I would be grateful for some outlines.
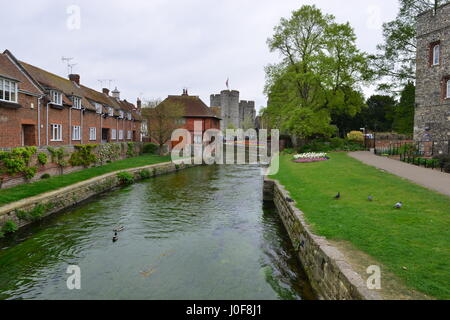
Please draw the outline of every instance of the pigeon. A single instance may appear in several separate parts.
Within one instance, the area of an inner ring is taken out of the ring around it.
[[[118,236],[116,231],[112,239],[113,243],[114,242],[118,241]]]
[[[337,201],[338,200],[341,198],[341,195],[339,191],[338,194],[334,197]]]
[[[368,197],[368,201],[373,201],[374,200],[373,196],[369,195]]]
[[[287,202],[292,203],[295,201],[289,197],[286,197]]]
[[[394,208],[399,209],[401,209],[403,205],[403,203],[401,202],[399,202],[395,204]]]

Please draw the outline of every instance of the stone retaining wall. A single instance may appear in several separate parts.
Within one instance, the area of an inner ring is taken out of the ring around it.
[[[70,186],[33,197],[28,198],[0,207],[0,229],[8,221],[14,221],[19,228],[32,223],[32,221],[21,219],[17,216],[22,212],[31,212],[37,208],[44,211],[42,217],[50,215],[77,204],[94,196],[121,185],[121,183],[117,177],[117,173],[122,172],[128,172],[134,175],[136,181],[141,179],[139,172],[144,169],[148,169],[152,176],[156,176],[180,170],[186,168],[194,166],[193,165],[166,163],[152,165],[117,171],[74,184]]]
[[[269,179],[265,179],[264,183],[263,196],[264,201],[273,201],[288,233],[293,245],[296,250],[311,284],[320,299],[331,300],[381,300],[381,297],[375,292],[368,289],[365,282],[358,273],[353,270],[350,264],[346,262],[342,253],[327,242],[325,238],[314,235],[311,231],[304,218],[304,214],[296,207],[294,202],[288,202],[289,194],[279,182]]]

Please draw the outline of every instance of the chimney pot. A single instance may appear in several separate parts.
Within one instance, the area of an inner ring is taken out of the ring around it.
[[[70,74],[69,76],[69,80],[71,80],[73,82],[78,83],[76,84],[80,85],[80,75],[78,74]]]
[[[105,95],[109,96],[109,89],[107,88],[103,88],[102,90]]]

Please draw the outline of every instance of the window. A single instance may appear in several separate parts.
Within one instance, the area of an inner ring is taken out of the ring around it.
[[[72,97],[73,107],[75,109],[80,109],[82,108],[81,103],[81,99],[78,97]]]
[[[112,140],[116,140],[117,138],[117,131],[116,129],[112,129],[111,134],[111,138]]]
[[[186,124],[186,119],[184,118],[179,118],[181,119],[177,119],[176,122],[178,125],[182,125]]]
[[[130,120],[132,119],[132,117],[131,113],[127,113],[127,119]]]
[[[99,103],[95,103],[95,107],[96,111],[97,114],[101,114],[102,112],[102,104]]]
[[[119,118],[122,119],[124,118],[124,113],[121,109],[119,112]]]
[[[51,141],[62,141],[62,125],[58,124],[51,124]]]
[[[119,140],[123,140],[124,136],[124,130],[119,130]]]
[[[130,140],[132,139],[132,131],[128,130],[127,133],[127,139]]]
[[[108,114],[111,118],[112,117],[114,116],[114,112],[113,108],[109,107],[108,110]]]
[[[446,86],[446,98],[449,99],[450,99],[450,79],[447,79]]]
[[[96,127],[90,127],[89,130],[89,140],[91,141],[95,141],[96,139]]]
[[[17,103],[18,99],[18,86],[17,82],[15,82],[1,78],[0,79],[0,100]]]
[[[62,93],[54,90],[53,89],[50,93],[51,97],[51,102],[54,104],[58,105],[62,105]]]
[[[80,126],[73,126],[72,129],[72,140],[78,141],[81,140],[81,130]]]
[[[435,44],[433,47],[433,56],[432,65],[439,65],[440,63],[440,44]]]

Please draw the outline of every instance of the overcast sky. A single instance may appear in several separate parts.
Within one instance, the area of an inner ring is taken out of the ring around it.
[[[209,106],[209,95],[226,89],[225,82],[229,76],[231,89],[240,90],[242,100],[255,100],[258,108],[266,105],[266,98],[263,93],[265,79],[264,68],[267,64],[277,62],[280,58],[277,54],[269,52],[266,42],[281,17],[289,17],[291,12],[306,4],[315,4],[325,12],[334,14],[339,22],[350,22],[356,32],[360,49],[369,52],[374,52],[376,46],[382,39],[381,23],[394,19],[398,8],[397,0],[316,0],[312,1],[284,0],[131,0],[125,1],[107,0],[64,0],[2,1],[0,25],[2,32],[0,50],[8,49],[19,59],[62,76],[67,76],[67,67],[61,60],[62,56],[75,58],[73,72],[80,74],[82,84],[101,91],[100,79],[114,79],[111,89],[117,86],[126,100],[134,102],[138,96],[146,99],[163,98],[170,94],[181,94],[183,87],[187,87],[191,95],[199,95]],[[364,88],[366,95],[372,93],[372,89]],[[77,20],[79,8],[81,20]],[[103,84],[108,88],[108,81]]]

